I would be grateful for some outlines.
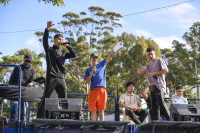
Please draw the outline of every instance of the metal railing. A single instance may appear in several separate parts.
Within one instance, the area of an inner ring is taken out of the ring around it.
[[[19,71],[19,74],[18,87],[8,86],[0,86],[0,90],[2,88],[6,89],[4,88],[13,89],[19,89],[18,94],[18,121],[20,121],[21,109],[21,79],[22,71],[20,66],[19,65],[11,64],[0,64],[0,66],[5,66],[18,67]],[[115,111],[107,111],[107,110],[104,112],[110,112],[115,113],[115,121],[119,121],[119,112],[120,114],[119,108],[119,104],[117,102],[117,98],[113,95],[108,95],[108,97],[113,97],[115,100]],[[38,108],[31,108],[31,103],[30,101],[27,110],[28,108],[28,115],[27,119],[29,122],[30,118],[30,110],[35,110]],[[67,95],[82,96],[88,96],[88,94],[79,94],[71,93],[67,93]],[[11,107],[3,107],[3,110],[2,108],[1,106],[1,115],[4,108],[8,109]],[[200,100],[200,99],[188,98],[186,99],[189,100]],[[90,111],[87,109],[83,109],[83,111]],[[171,98],[167,98],[165,99],[169,99]]]
[[[115,121],[120,121],[119,118],[120,111],[119,108],[119,103],[118,105],[117,100],[115,96],[113,95],[108,95],[108,97],[113,97],[115,100],[115,111],[111,111],[107,110],[103,111],[106,112],[115,113]],[[30,121],[30,110],[36,110],[39,108],[31,108],[31,103],[30,101],[27,110],[28,108],[28,114],[27,121]],[[88,96],[88,94],[79,94],[71,93],[67,93],[67,95],[82,96]],[[200,100],[200,99],[191,98],[187,98],[187,100],[198,100],[196,101]],[[89,112],[89,109],[83,109],[83,111],[85,111]],[[10,108],[8,107],[3,107],[8,109]],[[169,99],[171,98],[167,98],[165,99]],[[139,97],[142,98],[144,97]]]
[[[18,92],[18,121],[20,121],[21,107],[21,80],[22,70],[20,66],[19,65],[11,64],[0,64],[0,66],[6,66],[17,67],[19,70],[19,77],[18,84],[19,86],[18,87],[8,86],[0,86],[0,90],[2,88],[15,89],[19,89]],[[0,110],[3,111],[3,109]]]

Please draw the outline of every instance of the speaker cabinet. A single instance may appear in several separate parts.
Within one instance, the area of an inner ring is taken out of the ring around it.
[[[200,120],[200,105],[198,104],[171,104],[170,111],[170,121],[188,121],[199,122]]]
[[[82,112],[82,99],[74,98],[66,98],[68,99],[62,98],[45,98],[45,115],[47,119],[66,119],[81,120]]]

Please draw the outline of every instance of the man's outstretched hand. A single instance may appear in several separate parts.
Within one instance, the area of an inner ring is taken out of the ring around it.
[[[48,21],[47,24],[47,28],[45,29],[49,30],[50,28],[51,27],[56,24],[53,24],[53,21]]]

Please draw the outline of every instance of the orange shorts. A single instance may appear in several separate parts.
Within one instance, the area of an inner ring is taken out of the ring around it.
[[[97,110],[101,111],[105,109],[106,108],[107,98],[107,94],[106,89],[102,86],[98,86],[100,87],[96,87],[91,90],[90,90],[88,98],[88,102],[89,110],[92,111]]]

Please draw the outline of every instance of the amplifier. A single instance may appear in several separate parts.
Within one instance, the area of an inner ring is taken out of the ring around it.
[[[199,122],[200,120],[200,105],[198,104],[171,104],[170,111],[170,121],[188,121]]]
[[[47,119],[66,119],[81,120],[82,114],[82,99],[74,98],[45,98],[45,115]]]

